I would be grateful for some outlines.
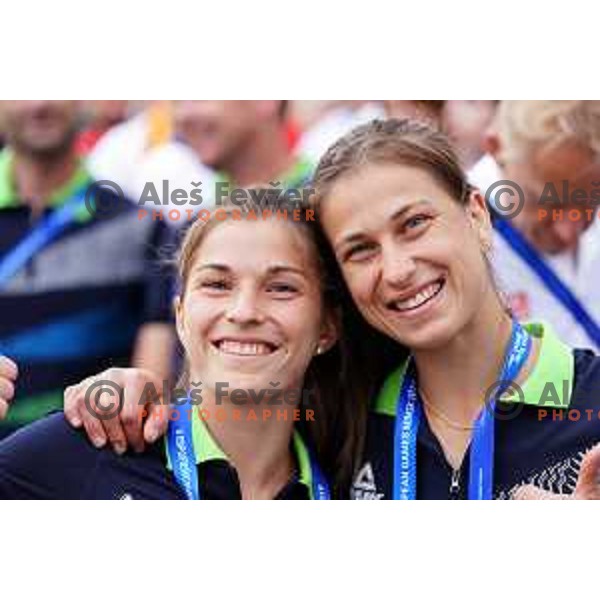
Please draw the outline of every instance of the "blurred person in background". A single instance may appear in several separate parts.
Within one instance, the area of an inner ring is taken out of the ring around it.
[[[104,134],[127,118],[130,102],[126,100],[90,100],[88,101],[81,101],[86,118],[86,124],[79,133],[76,140],[76,147],[79,154],[84,155],[88,154],[95,146]]]
[[[512,218],[496,220],[496,232],[492,262],[500,284],[507,293],[507,299],[515,315],[521,320],[545,320],[551,323],[566,342],[573,346],[600,348],[600,286],[596,277],[600,269],[600,234],[595,207],[585,199],[580,203],[573,201],[572,193],[578,188],[589,199],[600,181],[600,101],[502,101],[490,139],[496,171],[495,180],[513,180],[523,191],[523,209]],[[500,210],[517,199],[499,194],[490,196],[491,204]],[[560,202],[556,204],[540,203],[541,197],[550,198],[553,189]],[[563,193],[565,183],[568,187],[568,198]]]
[[[173,102],[173,122],[175,137],[169,144],[157,149],[137,172],[138,183],[136,187],[140,189],[149,182],[153,182],[156,189],[160,189],[163,180],[168,179],[171,189],[180,188],[190,190],[190,184],[201,181],[203,203],[196,208],[209,210],[215,205],[216,182],[230,183],[230,188],[272,183],[283,188],[300,188],[308,182],[312,172],[312,164],[300,154],[294,152],[287,111],[287,101],[276,100],[260,101],[220,101],[187,100]],[[173,161],[174,146],[179,146],[182,153],[178,162]]]
[[[291,113],[301,129],[301,134],[297,146],[297,152],[307,158],[315,167],[320,158],[335,141],[357,126],[385,116],[385,109],[382,101],[366,100],[343,101],[339,100],[312,100],[310,101],[291,101]]]
[[[170,322],[171,291],[168,271],[158,263],[168,255],[169,234],[164,223],[138,219],[137,208],[129,201],[105,189],[90,188],[93,180],[77,154],[75,143],[81,120],[81,105],[75,101],[5,101],[0,104],[0,117],[8,146],[0,155],[0,351],[18,364],[19,377],[14,394],[14,409],[0,430],[0,437],[62,405],[62,388],[101,368],[116,364],[132,364],[156,369],[164,377],[169,375],[174,336]],[[108,205],[110,212],[100,211]]]
[[[442,112],[446,101],[442,100],[386,100],[383,104],[386,112],[386,116],[392,118],[408,118],[421,121],[439,129],[442,129]]]
[[[442,128],[442,118],[443,100],[330,100],[326,101],[293,101],[298,121],[303,125],[304,131],[298,144],[299,152],[308,157],[315,166],[332,144],[356,127],[374,120],[388,117],[399,118],[411,118],[424,121],[438,128]]]
[[[445,100],[442,109],[442,121],[444,131],[454,143],[462,166],[466,170],[470,170],[484,156],[486,149],[486,134],[492,122],[497,109],[498,101],[490,100]]]
[[[300,149],[316,163],[329,146],[356,126],[377,118],[408,118],[420,120],[444,131],[454,143],[463,167],[470,170],[484,154],[486,131],[494,115],[497,102],[485,100],[386,100],[379,101],[294,101],[294,115],[305,131],[299,142]]]
[[[173,138],[173,124],[172,101],[146,101],[130,107],[135,112],[129,119],[113,127],[103,135],[88,156],[88,167],[96,179],[114,181],[124,190],[125,194],[137,201],[141,192],[137,186],[136,175],[152,151],[169,143]]]
[[[179,138],[188,144],[202,164],[219,173],[219,179],[227,180],[236,186],[243,187],[258,183],[279,182],[284,188],[298,188],[306,184],[311,176],[312,164],[299,153],[293,153],[290,144],[287,114],[288,102],[280,100],[262,101],[177,101],[174,107],[175,125]]]
[[[443,131],[453,143],[461,162],[461,166],[467,170],[471,169],[483,156],[486,146],[486,133],[496,111],[497,101],[479,100],[391,100],[384,103],[387,116],[395,118],[409,118],[423,121]]]
[[[259,183],[279,182],[283,187],[300,187],[308,181],[312,170],[311,162],[292,150],[299,134],[290,124],[287,113],[287,101],[220,101],[186,100],[170,102],[169,107],[169,129],[164,128],[160,136],[150,137],[151,110],[157,111],[156,105],[152,105],[129,122],[121,125],[105,136],[90,157],[91,168],[98,177],[118,182],[133,198],[140,199],[150,183],[158,191],[162,190],[163,182],[167,181],[170,190],[182,189],[188,192],[197,187],[202,190],[202,209],[212,209],[215,199],[215,184],[219,181],[227,181],[236,186]],[[133,146],[126,156],[119,158],[119,149],[124,143]]]

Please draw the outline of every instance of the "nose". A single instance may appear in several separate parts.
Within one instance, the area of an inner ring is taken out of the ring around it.
[[[259,300],[255,291],[249,288],[244,289],[239,289],[236,294],[232,296],[231,301],[226,311],[226,317],[229,322],[241,325],[256,324],[264,321],[264,315],[261,309]]]
[[[405,252],[401,252],[396,246],[390,243],[382,245],[382,280],[386,283],[393,287],[405,287],[411,280],[416,270],[415,259]]]

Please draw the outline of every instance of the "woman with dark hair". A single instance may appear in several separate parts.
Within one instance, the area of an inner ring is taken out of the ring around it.
[[[589,351],[572,351],[557,339],[549,325],[533,324],[522,326],[510,316],[496,287],[487,257],[492,241],[492,225],[482,194],[470,187],[445,136],[411,121],[386,121],[363,126],[336,143],[321,160],[315,178],[318,213],[355,304],[368,323],[411,353],[387,378],[374,402],[363,458],[351,491],[354,498],[510,498],[522,484],[533,484],[562,495],[574,492],[583,457],[600,439],[600,361]],[[584,472],[593,460],[588,457]]]

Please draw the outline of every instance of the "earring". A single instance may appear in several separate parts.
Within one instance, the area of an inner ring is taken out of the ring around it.
[[[317,345],[316,351],[316,355],[320,355],[323,351],[320,345],[318,347]]]

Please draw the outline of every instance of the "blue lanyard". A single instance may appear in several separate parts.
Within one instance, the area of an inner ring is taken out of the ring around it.
[[[532,341],[529,335],[517,322],[513,321],[511,338],[506,351],[500,377],[500,384],[489,405],[484,407],[475,423],[471,442],[468,496],[470,500],[483,499],[491,499],[493,491],[494,437],[494,413],[496,401],[515,379],[528,359],[531,349]],[[415,370],[412,361],[407,368],[398,398],[394,438],[394,471],[392,497],[396,500],[415,500],[417,491],[416,479],[417,465],[417,437],[422,411],[421,404],[418,396]]]
[[[570,313],[585,331],[595,345],[600,348],[600,327],[575,295],[518,230],[502,219],[497,219],[494,223],[495,228],[508,244],[532,270],[549,291]]]
[[[167,448],[176,481],[185,494],[187,500],[201,500],[193,444],[191,421],[193,408],[188,399],[186,403],[178,407],[179,418],[177,420],[169,419],[167,434]]]
[[[169,421],[167,436],[167,447],[175,479],[185,494],[187,500],[200,500],[201,496],[199,488],[193,443],[191,419],[194,408],[189,402],[189,397],[188,401],[179,407],[179,419]],[[312,453],[309,450],[309,458],[312,477],[312,495],[314,500],[327,500],[331,498],[329,486],[321,470]]]
[[[315,459],[311,451],[309,450],[310,467],[312,479],[312,496],[314,500],[330,500],[331,498],[330,489],[326,479],[318,463]]]
[[[73,222],[77,212],[85,204],[85,193],[80,193],[45,218],[12,249],[0,259],[0,287],[4,286],[32,257],[56,238]]]

